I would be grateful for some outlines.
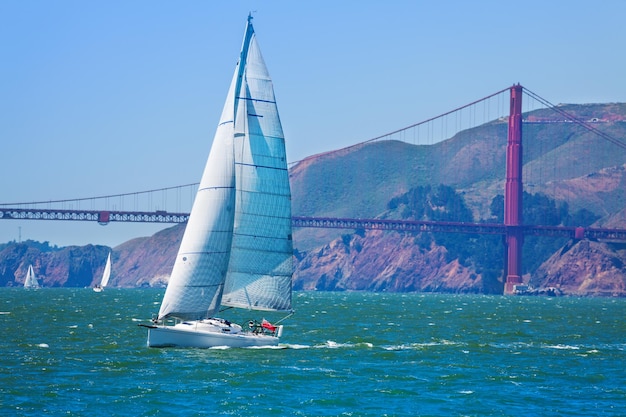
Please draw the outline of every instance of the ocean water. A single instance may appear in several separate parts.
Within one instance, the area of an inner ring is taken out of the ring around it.
[[[146,329],[137,326],[158,311],[163,289],[108,289],[99,294],[89,289],[51,289],[29,290],[0,288],[0,416],[211,416],[216,415],[269,416],[626,416],[626,299],[592,298],[545,298],[466,295],[296,292],[294,298],[296,314],[286,322],[280,348],[244,349],[155,349],[146,347]],[[259,313],[243,312],[237,317],[224,314],[229,319],[263,318]]]

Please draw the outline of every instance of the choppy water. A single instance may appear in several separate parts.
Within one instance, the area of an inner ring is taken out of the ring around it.
[[[210,415],[291,416],[622,416],[626,414],[626,299],[597,298],[543,298],[414,294],[297,292],[294,296],[296,315],[285,323],[282,349],[147,349],[145,329],[136,325],[157,312],[163,290],[145,289],[130,290],[108,289],[98,295],[89,289],[42,289],[34,291],[5,288],[0,289],[0,415],[129,416],[183,416]],[[240,320],[261,317],[245,311]]]

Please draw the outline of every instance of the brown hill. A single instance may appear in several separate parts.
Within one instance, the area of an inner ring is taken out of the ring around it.
[[[154,287],[165,286],[169,278],[184,231],[186,225],[178,225],[163,230],[148,238],[137,238],[118,246],[114,250],[116,262],[112,266],[113,272],[112,284],[123,287],[130,287],[149,286]]]
[[[430,146],[414,145],[397,141],[370,142],[335,151],[309,157],[295,165],[291,170],[293,214],[298,216],[371,218],[378,216],[384,211],[389,200],[415,187],[428,185],[435,186],[441,183],[451,186],[463,193],[467,204],[474,214],[474,221],[488,220],[489,207],[494,197],[504,194],[507,129],[507,122],[503,119],[460,132],[448,140]],[[584,208],[603,217],[623,208],[626,197],[626,187],[610,186],[609,180],[621,185],[626,157],[624,147],[617,146],[551,110],[537,110],[524,115],[523,173],[525,190],[530,193],[542,193],[558,201],[566,201],[572,210]],[[558,108],[614,138],[626,138],[626,104],[622,103],[563,105]],[[318,229],[301,229],[295,231],[294,236],[301,250],[312,249],[339,237],[341,231]],[[603,184],[603,189],[598,188],[599,183]]]
[[[452,138],[433,146],[416,146],[394,141],[368,143],[307,158],[292,169],[293,206],[295,215],[320,217],[397,218],[397,214],[386,212],[387,202],[414,187],[444,183],[453,187],[461,194],[473,214],[473,221],[501,221],[502,213],[491,213],[493,199],[504,194],[505,160],[507,128],[505,119],[462,132]],[[626,153],[623,146],[619,147],[550,110],[540,110],[525,114],[523,166],[524,185],[526,192],[541,193],[561,207],[568,207],[571,213],[584,208],[602,219],[597,224],[606,224],[610,218],[611,227],[626,228],[625,216],[615,214],[624,209],[626,199],[625,168]],[[374,244],[362,244],[363,249],[357,256],[347,250],[343,234],[354,232],[345,230],[299,229],[294,234],[300,260],[296,274],[298,286],[303,288],[334,289],[416,288],[428,291],[432,286],[425,284],[420,288],[421,280],[431,275],[431,270],[422,265],[418,268],[408,267],[417,253],[426,254],[431,248],[417,248],[397,242],[393,253],[386,252]],[[626,137],[626,103],[612,104],[566,105],[559,108],[615,138]],[[468,276],[483,278],[482,274],[466,265],[469,270],[463,283],[456,283],[458,291],[474,291],[477,286],[483,291],[498,290],[491,279],[472,287],[467,280]],[[538,286],[550,286],[550,281],[540,272],[533,283]],[[609,251],[615,264],[626,261],[621,252]],[[564,292],[579,294],[584,291],[567,287]],[[393,283],[395,273],[406,285]],[[615,294],[626,295],[617,283]],[[385,263],[393,273],[376,266]],[[605,262],[595,273],[605,273]],[[527,239],[527,246],[536,244],[536,239]],[[534,276],[535,270],[530,270],[527,277]],[[442,290],[449,291],[449,287],[441,285]],[[448,262],[438,262],[442,268]],[[503,251],[502,245],[494,250]]]
[[[396,141],[373,142],[306,158],[291,169],[293,215],[298,216],[369,218],[400,216],[400,212],[387,210],[391,200],[417,187],[446,185],[455,189],[469,209],[474,221],[497,221],[503,214],[492,211],[494,199],[503,194],[507,127],[506,121],[498,120],[460,133],[448,140],[429,146],[418,146]],[[485,277],[485,266],[478,270],[473,260],[450,258],[452,251],[420,237],[392,233],[301,228],[293,232],[297,263],[294,285],[296,289],[401,291],[498,292],[501,284]],[[626,200],[626,153],[623,148],[602,140],[587,130],[547,110],[539,110],[524,115],[524,187],[527,192],[541,193],[573,211],[583,207],[601,219],[595,224],[610,227],[626,227],[624,204]],[[540,269],[527,271],[535,286],[556,286],[555,276],[559,276],[561,287],[573,294],[624,294],[622,264],[626,263],[624,253],[618,246],[591,242],[572,242],[558,251]],[[109,248],[99,246],[73,247],[52,250],[33,245],[12,243],[0,246],[0,286],[20,285],[30,262],[47,286],[93,286],[99,279]],[[151,237],[134,239],[114,248],[111,285],[125,287],[164,285],[171,270],[184,226],[176,226],[162,231]],[[567,105],[562,108],[614,137],[626,137],[626,104]],[[582,284],[595,276],[601,277],[602,285]],[[502,263],[488,267],[502,271]],[[528,238],[526,246],[537,244]],[[543,258],[549,258],[553,248]]]

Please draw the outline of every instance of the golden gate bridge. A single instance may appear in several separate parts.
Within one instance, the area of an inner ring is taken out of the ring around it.
[[[598,228],[575,226],[551,226],[522,224],[522,192],[523,188],[522,167],[522,95],[524,94],[560,115],[562,120],[576,124],[604,140],[625,150],[626,143],[597,128],[592,122],[577,118],[517,84],[438,116],[352,146],[361,146],[365,143],[392,138],[398,135],[404,135],[412,128],[415,140],[415,130],[425,125],[427,137],[433,137],[434,122],[442,121],[438,128],[442,135],[446,137],[450,115],[456,115],[452,123],[457,131],[462,129],[463,117],[457,114],[467,109],[465,119],[476,118],[477,110],[472,108],[504,93],[509,93],[509,105],[506,156],[506,172],[504,196],[504,223],[477,223],[446,221],[342,218],[292,216],[292,226],[298,228],[325,228],[382,230],[406,232],[439,232],[502,235],[506,254],[505,277],[505,293],[512,293],[516,285],[522,284],[521,273],[523,239],[525,235],[587,239],[626,241],[626,229]],[[186,223],[190,214],[185,211],[173,212],[161,209],[155,211],[64,208],[90,201],[93,206],[94,201],[119,201],[120,207],[128,197],[137,201],[139,196],[175,191],[179,196],[185,191],[194,196],[198,183],[131,193],[66,200],[59,200],[22,203],[0,203],[0,219],[37,220],[93,221],[103,225],[113,222],[168,223]],[[349,147],[327,153],[346,151]],[[483,108],[483,113],[489,112]]]

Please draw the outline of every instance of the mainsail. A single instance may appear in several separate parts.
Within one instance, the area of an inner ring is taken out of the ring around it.
[[[101,289],[107,286],[110,278],[111,270],[111,255],[109,252],[108,256],[103,274],[100,285]]]
[[[159,313],[159,319],[174,317],[186,320],[196,320],[211,316],[223,305],[263,310],[291,310],[291,290],[292,256],[290,192],[284,138],[275,100],[272,82],[261,54],[249,16],[240,55],[190,216]]]

